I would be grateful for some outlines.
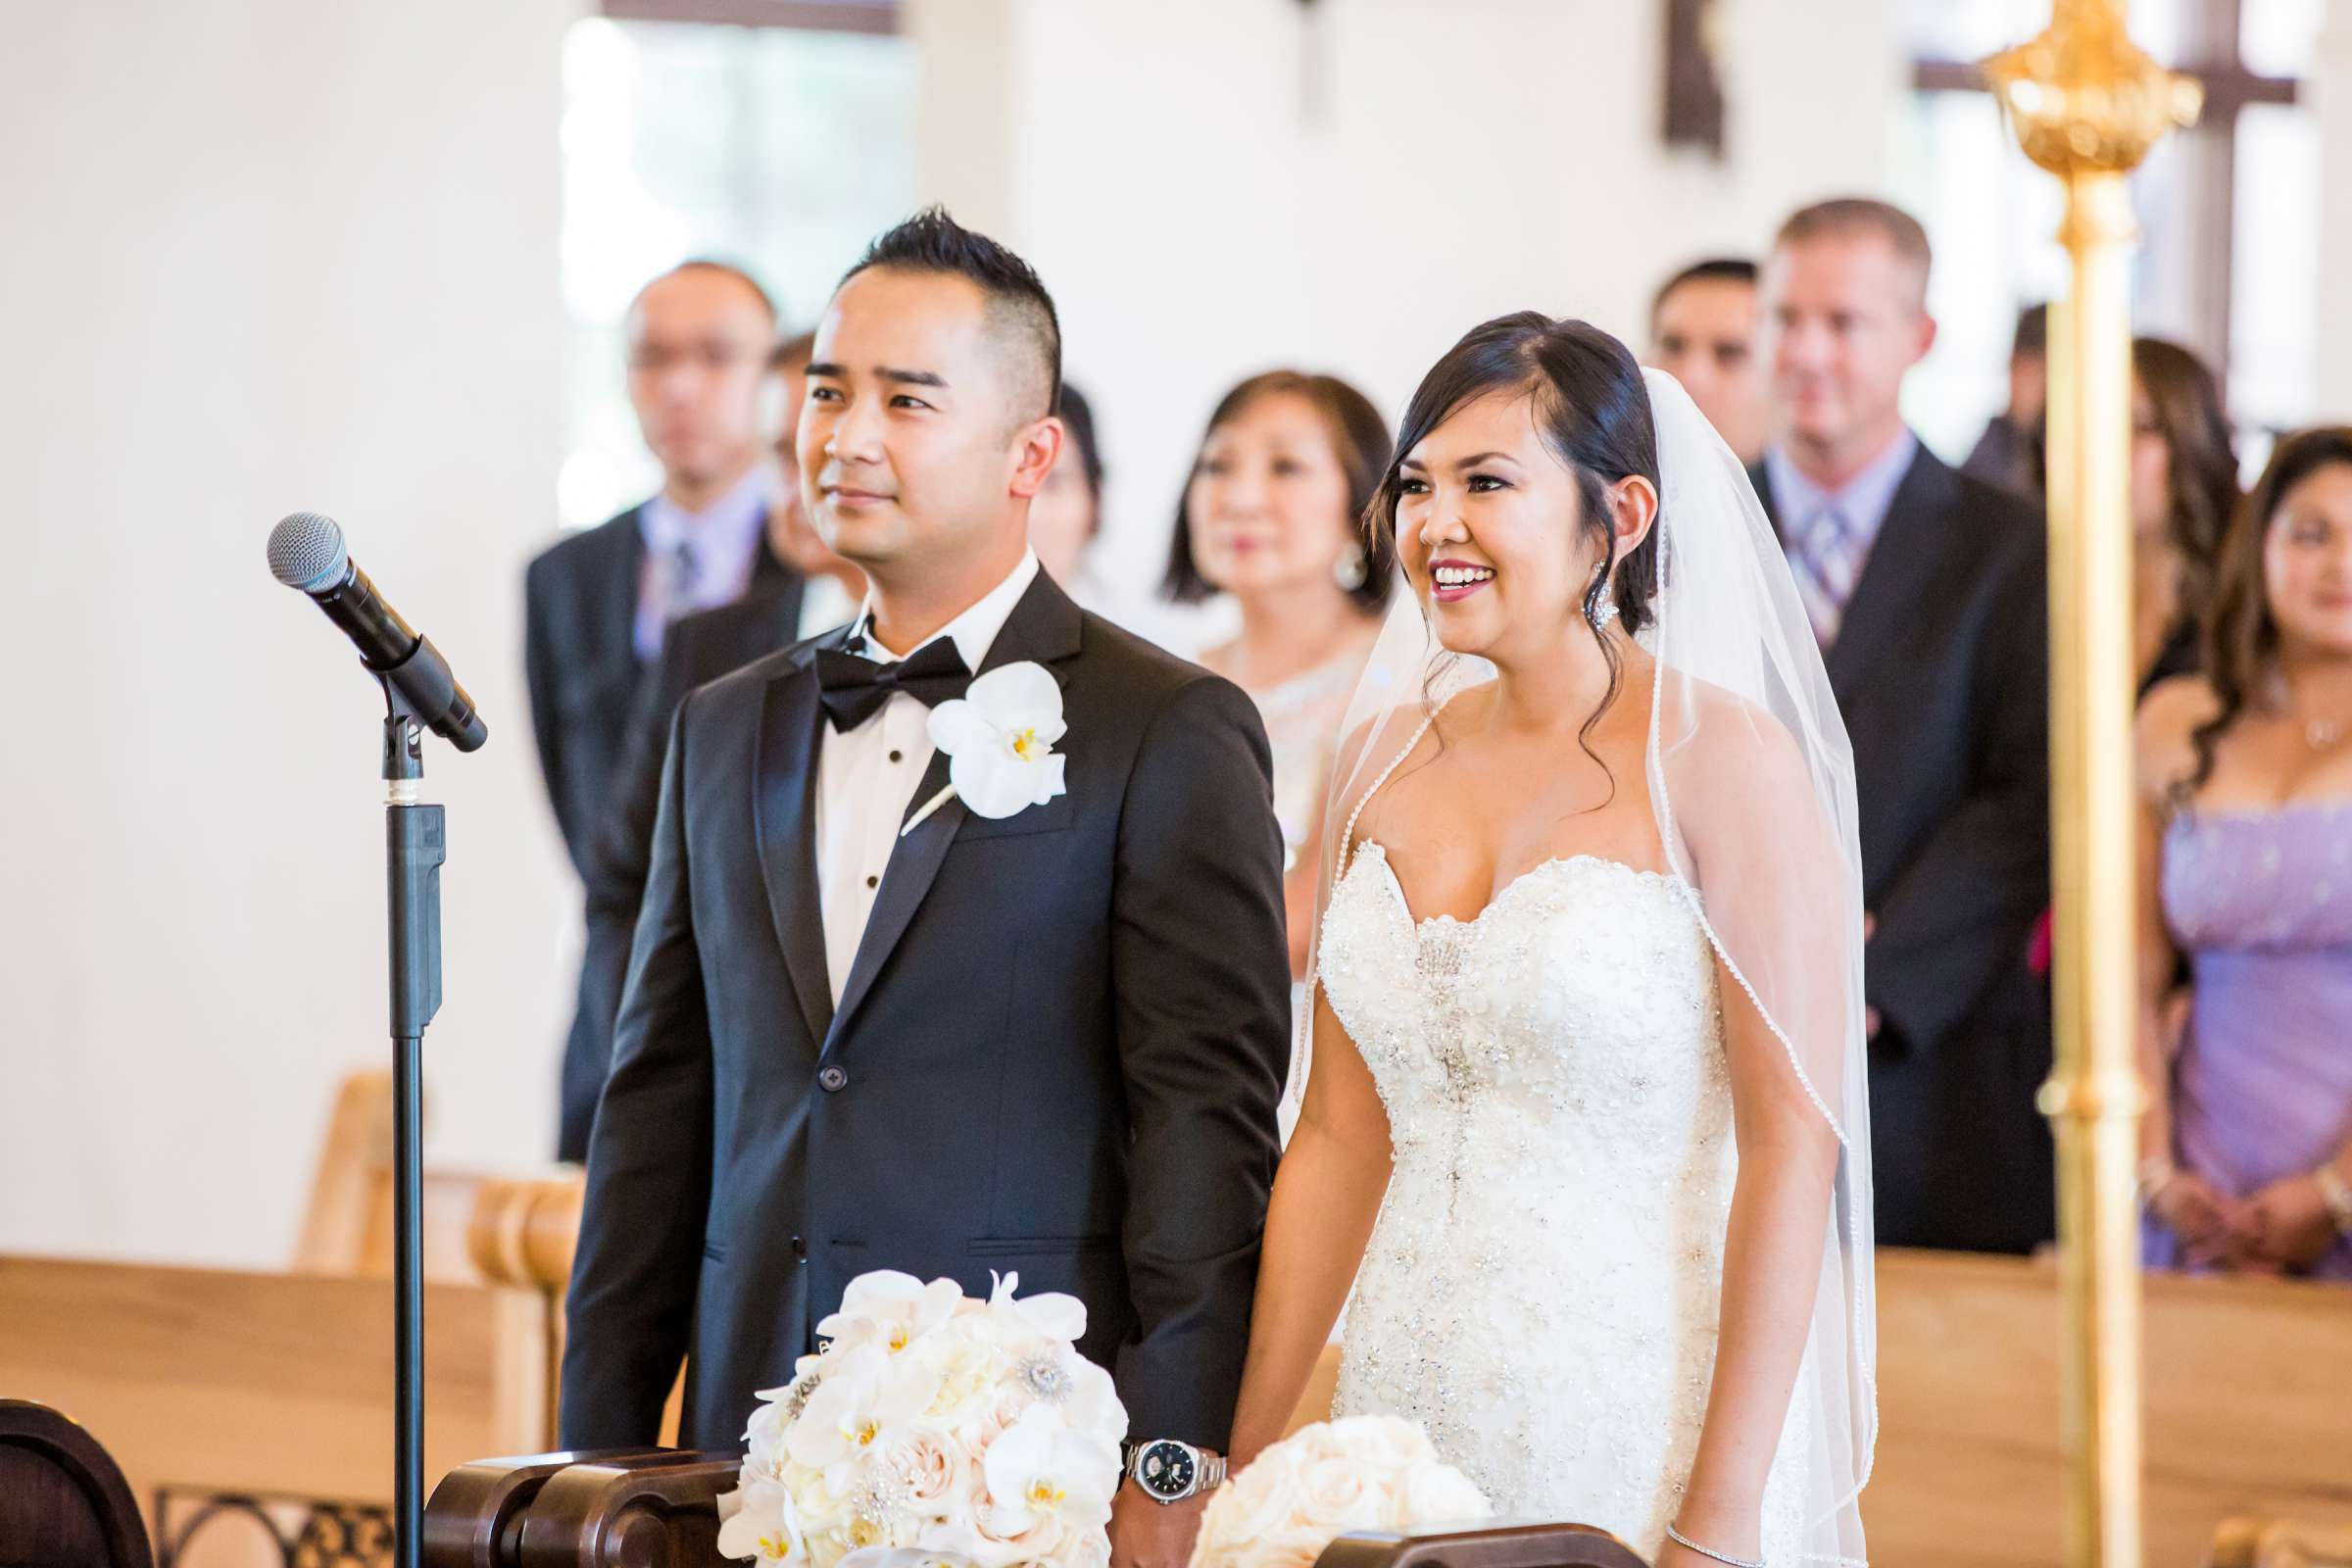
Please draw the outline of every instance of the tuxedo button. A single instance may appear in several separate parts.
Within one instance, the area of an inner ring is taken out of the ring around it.
[[[806,1261],[808,1254],[808,1248],[804,1237],[796,1235],[791,1238],[791,1250],[796,1259]]]
[[[818,1082],[821,1088],[830,1094],[838,1092],[847,1087],[849,1077],[845,1070],[836,1065],[829,1065],[822,1068],[818,1075]]]

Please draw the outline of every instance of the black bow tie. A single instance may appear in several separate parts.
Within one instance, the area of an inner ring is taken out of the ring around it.
[[[820,685],[820,701],[836,731],[854,730],[880,710],[894,693],[903,692],[929,708],[963,695],[973,677],[951,637],[938,637],[899,663],[881,663],[858,655],[822,648],[815,651],[815,667]]]

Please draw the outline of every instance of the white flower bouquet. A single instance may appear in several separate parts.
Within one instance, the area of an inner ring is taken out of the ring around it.
[[[1353,1530],[1412,1534],[1438,1525],[1471,1523],[1491,1516],[1491,1503],[1461,1472],[1443,1462],[1419,1425],[1395,1417],[1355,1417],[1308,1426],[1265,1450],[1234,1479],[1211,1494],[1192,1559],[1192,1568],[1308,1568],[1331,1543]]]
[[[1017,1276],[1003,1277],[986,1302],[964,1298],[956,1282],[876,1271],[850,1283],[840,1311],[818,1324],[822,1354],[801,1358],[791,1387],[765,1391],[749,1426],[739,1490],[721,1499],[721,1553],[801,1568],[1006,1568],[1029,1563],[1104,1568],[1109,1556],[1107,1530],[1128,1419],[1108,1375],[1076,1352],[1087,1320],[1083,1302],[1061,1294],[1014,1299]]]

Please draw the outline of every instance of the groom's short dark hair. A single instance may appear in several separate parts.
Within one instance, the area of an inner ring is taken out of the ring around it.
[[[844,285],[862,271],[877,269],[959,276],[978,286],[986,297],[990,330],[1018,366],[1011,379],[1031,411],[1023,414],[1024,420],[1056,412],[1061,394],[1061,348],[1057,315],[1053,300],[1033,267],[995,239],[959,225],[943,206],[925,208],[876,238],[841,280]]]

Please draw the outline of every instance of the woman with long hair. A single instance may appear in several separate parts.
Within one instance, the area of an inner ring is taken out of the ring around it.
[[[2308,1274],[2352,1281],[2352,427],[2312,429],[2283,439],[2223,539],[2202,645],[2203,673],[2164,682],[2143,703],[2136,732],[2141,808],[2141,1056],[2153,1096],[2140,1138],[2147,1257],[2155,1266]],[[2181,960],[2190,974],[2186,1023],[2173,1046],[2164,1019]]]

